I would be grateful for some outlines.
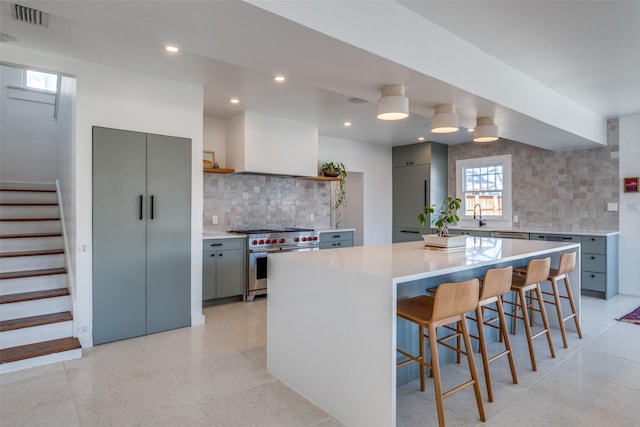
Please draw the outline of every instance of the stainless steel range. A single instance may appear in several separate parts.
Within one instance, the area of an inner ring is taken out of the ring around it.
[[[256,295],[263,295],[267,293],[267,255],[270,253],[307,251],[317,250],[320,248],[319,237],[319,233],[311,229],[289,228],[282,229],[256,229],[232,230],[232,233],[247,234],[248,261],[248,287],[246,297],[247,301],[253,301]]]

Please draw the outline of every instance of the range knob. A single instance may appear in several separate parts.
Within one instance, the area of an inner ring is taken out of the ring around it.
[[[265,242],[265,244],[270,244],[271,242],[271,240],[270,239],[266,239]]]
[[[282,244],[285,243],[286,240],[283,238],[281,238],[279,242],[280,243]]]
[[[257,240],[253,240],[252,243],[252,245],[257,245],[258,243],[258,241]]]
[[[297,242],[296,243],[300,241],[300,238],[299,237],[295,237],[293,240],[295,241],[293,242]]]
[[[262,238],[260,241],[259,239],[259,244],[261,244],[261,245],[265,243],[265,242]]]
[[[305,242],[307,241],[307,237],[302,237],[302,241]]]

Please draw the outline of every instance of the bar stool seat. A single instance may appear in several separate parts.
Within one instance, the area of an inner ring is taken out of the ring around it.
[[[530,261],[527,267],[525,276],[514,274],[512,278],[511,290],[516,293],[515,303],[505,300],[504,303],[513,305],[514,311],[506,314],[513,317],[514,323],[514,335],[517,331],[517,319],[523,320],[528,344],[532,368],[533,371],[537,371],[533,339],[546,334],[551,356],[555,359],[555,351],[553,345],[552,338],[541,290],[540,283],[548,279],[550,271],[550,257],[542,259],[535,259]],[[534,311],[539,313],[541,317],[543,325],[543,329],[535,333],[532,332],[533,316],[528,313]],[[537,302],[538,308],[534,307],[534,300]],[[517,314],[520,310],[521,316]],[[530,302],[526,301],[529,297]]]
[[[465,282],[453,283],[445,283],[438,286],[434,296],[424,295],[397,301],[397,316],[417,324],[419,332],[419,355],[416,356],[398,348],[398,352],[408,359],[397,363],[398,368],[412,363],[419,363],[421,392],[425,390],[425,368],[430,368],[434,379],[434,385],[439,425],[445,426],[445,417],[443,399],[470,386],[474,388],[477,407],[481,421],[486,421],[477,375],[465,314],[476,309],[479,299],[479,282],[477,278]],[[443,393],[438,353],[438,343],[456,351],[460,350],[445,343],[446,337],[438,339],[438,328],[455,322],[463,335],[465,346],[465,351],[460,353],[465,354],[468,360],[471,379]],[[431,359],[430,363],[426,361],[425,348],[425,338],[429,339]]]

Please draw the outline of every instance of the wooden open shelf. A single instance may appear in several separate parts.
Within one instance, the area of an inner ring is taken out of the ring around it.
[[[335,177],[317,176],[303,176],[305,177],[300,177],[300,179],[310,180],[325,181],[339,181],[340,179],[339,177]]]
[[[218,168],[203,168],[203,172],[208,173],[212,173],[225,174],[234,173],[235,171],[234,169]]]

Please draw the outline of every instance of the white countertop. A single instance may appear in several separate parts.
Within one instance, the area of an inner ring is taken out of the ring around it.
[[[342,228],[338,229],[324,228],[317,228],[314,230],[320,233],[340,232],[346,232],[350,231],[355,232],[355,228]]]
[[[522,258],[525,254],[530,257],[539,256],[555,251],[559,248],[579,248],[577,243],[568,243],[491,238],[468,237],[465,251],[446,253],[424,249],[424,242],[413,242],[334,249],[321,251],[275,254],[275,256],[295,257],[299,261],[322,266],[391,279],[397,283],[462,271],[469,269]]]

